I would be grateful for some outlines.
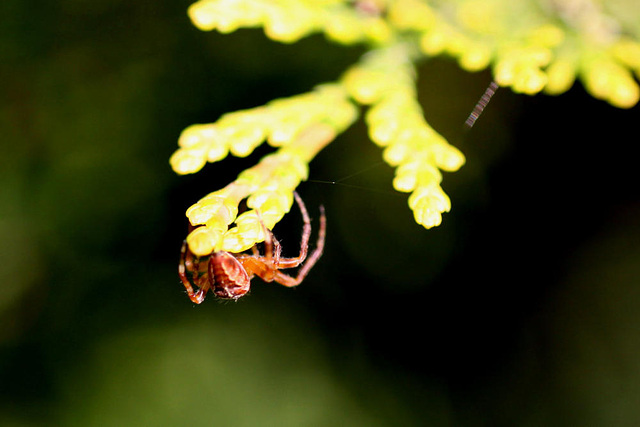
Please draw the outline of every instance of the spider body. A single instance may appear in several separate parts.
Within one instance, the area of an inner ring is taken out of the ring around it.
[[[204,300],[210,289],[217,298],[236,300],[249,292],[251,279],[256,275],[266,282],[274,281],[288,287],[294,287],[301,283],[321,255],[324,247],[326,220],[323,207],[321,205],[320,227],[316,247],[307,260],[308,245],[311,232],[310,218],[304,204],[298,194],[294,192],[294,196],[302,214],[304,222],[299,256],[291,258],[281,257],[281,245],[274,237],[272,232],[265,227],[266,238],[264,242],[265,252],[262,256],[255,245],[252,249],[252,254],[245,253],[235,254],[223,251],[215,252],[205,257],[198,257],[189,250],[186,239],[182,246],[179,275],[188,295],[192,302],[199,304]],[[295,278],[284,273],[280,269],[293,268],[302,265]]]
[[[249,291],[250,287],[250,278],[247,272],[240,262],[234,256],[227,252],[217,252],[212,254],[208,266],[211,285],[211,289],[215,296],[222,299],[236,299],[241,297]]]

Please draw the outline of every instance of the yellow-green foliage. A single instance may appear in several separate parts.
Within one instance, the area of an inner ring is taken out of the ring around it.
[[[451,206],[449,199],[440,186],[443,171],[454,172],[464,164],[465,158],[427,123],[417,99],[415,63],[439,55],[454,57],[462,69],[474,71],[490,68],[497,83],[516,92],[532,95],[541,92],[559,94],[568,90],[578,78],[593,96],[621,108],[630,108],[638,102],[640,91],[633,74],[640,75],[640,43],[626,34],[613,17],[607,15],[595,0],[200,0],[189,7],[188,13],[196,28],[226,33],[249,27],[261,27],[269,38],[279,42],[292,43],[312,33],[321,32],[331,41],[346,45],[360,43],[371,49],[337,81],[319,86],[309,93],[273,101],[261,107],[225,114],[215,123],[189,126],[180,136],[178,149],[170,159],[172,167],[179,174],[195,173],[208,162],[220,161],[228,155],[247,156],[264,141],[277,149],[224,188],[208,195],[187,210],[188,219],[195,228],[187,239],[194,254],[203,256],[218,250],[241,253],[265,238],[262,223],[271,229],[293,205],[293,190],[308,176],[308,165],[315,155],[358,118],[361,106],[368,106],[365,118],[371,140],[383,148],[384,161],[397,169],[393,184],[395,190],[411,193],[408,202],[417,222],[427,228],[437,226]],[[250,209],[237,217],[239,203],[245,199]]]

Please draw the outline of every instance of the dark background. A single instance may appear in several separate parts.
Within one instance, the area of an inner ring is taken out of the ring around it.
[[[198,307],[189,302],[177,277],[178,250],[187,230],[186,208],[209,192],[221,188],[270,150],[265,145],[247,159],[228,158],[192,176],[176,176],[167,164],[181,130],[190,124],[213,122],[222,114],[308,91],[318,83],[335,80],[364,50],[332,44],[315,35],[290,46],[271,42],[258,30],[242,30],[227,36],[195,30],[185,14],[189,1],[164,2],[111,0],[40,2],[3,1],[0,6],[0,100],[0,426],[76,425],[81,426],[412,426],[634,426],[640,423],[640,201],[636,156],[638,109],[620,110],[589,97],[579,85],[560,97],[515,95],[506,89],[499,90],[472,131],[464,131],[463,122],[492,78],[488,73],[468,74],[446,59],[424,63],[419,70],[420,97],[428,121],[467,155],[467,163],[457,174],[446,174],[443,185],[454,205],[440,227],[429,231],[415,224],[405,196],[392,190],[393,169],[381,162],[381,150],[369,141],[361,120],[329,146],[311,164],[311,180],[298,188],[316,221],[318,205],[326,205],[329,233],[324,256],[302,285],[294,290],[254,280],[251,295],[233,304],[208,299]],[[296,208],[275,229],[286,253],[295,254],[302,225]]]

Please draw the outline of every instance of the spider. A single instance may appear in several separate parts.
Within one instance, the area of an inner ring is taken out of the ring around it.
[[[281,245],[270,230],[263,226],[266,233],[266,238],[264,242],[265,254],[261,255],[257,249],[257,245],[252,248],[252,254],[244,253],[235,254],[224,251],[215,252],[205,257],[195,256],[188,248],[188,243],[184,241],[181,250],[181,261],[178,269],[180,278],[192,302],[199,304],[203,302],[209,289],[217,298],[236,300],[246,294],[250,288],[250,281],[254,275],[259,277],[266,282],[274,281],[288,287],[294,287],[300,284],[321,256],[323,251],[326,231],[326,220],[323,206],[320,206],[320,227],[316,247],[307,260],[307,255],[311,230],[310,218],[303,202],[299,195],[294,191],[294,197],[301,211],[304,223],[302,233],[300,253],[297,257],[289,258],[281,257]],[[284,273],[280,269],[293,268],[302,265],[295,278]],[[191,276],[190,280],[187,273]]]

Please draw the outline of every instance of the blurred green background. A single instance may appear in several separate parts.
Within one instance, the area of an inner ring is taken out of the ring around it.
[[[326,253],[301,287],[292,290],[254,280],[251,295],[233,304],[208,299],[199,307],[189,302],[176,275],[180,244],[187,231],[186,208],[209,192],[221,188],[270,150],[266,146],[247,159],[228,159],[192,176],[177,177],[167,164],[181,130],[190,124],[212,122],[225,112],[260,105],[274,98],[305,92],[318,83],[335,80],[364,50],[337,46],[316,35],[293,45],[275,44],[257,30],[244,30],[227,36],[195,30],[185,16],[189,1],[62,0],[57,2],[4,0],[0,4],[0,130],[0,426],[640,426],[640,194],[636,151],[639,108],[621,111],[588,97],[578,85],[563,97],[525,97],[501,89],[471,132],[465,132],[462,124],[491,79],[488,73],[467,74],[445,59],[426,63],[420,69],[420,94],[427,120],[468,156],[463,170],[445,177],[444,186],[454,205],[441,227],[428,231],[415,224],[404,196],[391,191],[392,169],[380,162],[380,149],[368,141],[361,121],[321,153],[311,167],[311,180],[298,188],[312,214],[324,203],[329,220]],[[275,229],[286,253],[296,253],[302,223],[296,209]],[[314,181],[340,181],[340,186]]]

